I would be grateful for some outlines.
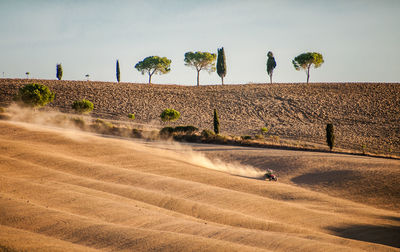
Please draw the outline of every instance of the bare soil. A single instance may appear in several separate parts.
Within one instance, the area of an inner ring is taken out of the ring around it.
[[[138,142],[129,140],[106,138],[82,132],[17,122],[0,121],[0,251],[399,251],[400,215],[398,211],[399,199],[400,161],[324,153],[303,152],[208,145],[191,145],[195,152],[186,146],[167,143]],[[229,166],[211,164],[198,152],[214,154],[228,162],[247,159],[256,169],[237,164]],[[278,170],[280,177],[278,182],[267,182],[256,176],[265,165]],[[370,188],[374,176],[393,177],[382,185]],[[363,203],[354,202],[349,194],[356,194],[357,200],[370,199]],[[371,204],[371,200],[383,198]],[[373,176],[363,178],[368,173]]]
[[[290,139],[294,141],[325,145],[325,129],[327,122],[335,125],[336,146],[341,148],[388,155],[400,155],[400,83],[323,83],[301,84],[263,84],[208,86],[149,85],[145,84],[75,81],[8,79],[0,79],[0,105],[8,105],[19,88],[25,84],[35,82],[45,84],[56,93],[56,100],[49,106],[64,112],[72,112],[71,105],[73,101],[85,98],[94,103],[93,116],[113,120],[127,120],[128,113],[135,113],[137,123],[149,124],[159,127],[165,126],[158,117],[164,108],[173,108],[181,112],[181,119],[170,125],[191,125],[204,129],[213,129],[213,108],[218,109],[222,135],[255,135],[260,133],[261,127],[268,126],[270,135],[278,139]]]

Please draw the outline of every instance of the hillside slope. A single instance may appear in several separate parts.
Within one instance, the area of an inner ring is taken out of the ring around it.
[[[34,125],[0,121],[0,239],[0,250],[11,251],[96,251],[261,251],[396,251],[400,244],[398,238],[400,234],[399,224],[400,216],[398,212],[380,209],[279,182],[268,182],[251,177],[234,176],[225,172],[218,171],[195,158],[187,153],[171,151],[167,149],[125,140],[104,138],[80,132],[57,129]],[[242,169],[239,165],[231,169]],[[315,153],[323,156],[327,154]]]
[[[137,123],[160,125],[159,115],[164,108],[173,108],[181,112],[181,118],[175,124],[193,125],[202,129],[212,129],[212,110],[217,107],[219,113],[222,134],[244,135],[257,133],[261,127],[268,126],[271,135],[283,138],[316,143],[325,145],[325,128],[327,123],[333,123],[336,127],[336,138],[337,146],[361,151],[362,147],[367,151],[388,154],[400,155],[400,84],[370,84],[366,83],[336,84],[332,83],[304,84],[268,84],[205,86],[146,85],[142,84],[95,82],[43,80],[0,79],[0,100],[3,105],[9,104],[19,87],[27,83],[37,82],[49,86],[57,95],[55,100],[50,106],[64,112],[71,112],[72,101],[85,98],[93,102],[95,107],[93,115],[102,118],[126,121],[128,113],[135,113]]]

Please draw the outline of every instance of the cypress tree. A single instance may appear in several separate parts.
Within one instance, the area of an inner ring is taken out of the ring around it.
[[[326,131],[326,136],[327,140],[326,138],[327,143],[330,148],[331,152],[332,151],[334,144],[335,141],[334,128],[333,124],[327,124]]]
[[[219,120],[218,116],[217,111],[218,110],[214,109],[214,131],[216,135],[217,133],[217,136],[220,132],[220,127]]]
[[[270,78],[270,82],[272,85],[272,80],[273,70],[274,70],[276,66],[276,62],[272,52],[270,50],[267,54],[268,59],[267,62],[267,72]]]
[[[117,81],[119,84],[120,80],[120,71],[119,60],[117,60],[116,63],[116,75]]]
[[[216,63],[217,71],[218,75],[220,76],[222,81],[222,86],[224,83],[224,81],[223,80],[226,75],[226,60],[223,46],[222,48],[217,49],[218,53],[217,64]]]
[[[58,80],[61,80],[62,78],[63,72],[61,63],[59,64],[57,64],[56,67],[57,73],[56,71],[56,76]]]

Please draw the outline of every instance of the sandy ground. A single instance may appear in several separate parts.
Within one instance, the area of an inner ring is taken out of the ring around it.
[[[94,103],[93,117],[126,121],[128,113],[135,113],[137,123],[152,124],[159,127],[165,126],[160,121],[161,111],[166,108],[173,108],[181,112],[181,118],[174,125],[193,125],[201,129],[213,129],[213,108],[218,109],[222,135],[255,135],[260,133],[260,129],[266,125],[269,129],[269,135],[302,143],[313,143],[320,144],[326,148],[325,135],[326,123],[335,124],[336,143],[338,147],[353,150],[400,156],[400,84],[378,83],[325,83],[299,84],[268,84],[201,86],[152,85],[142,84],[101,82],[11,79],[0,79],[0,105],[9,105],[18,88],[28,83],[34,82],[44,84],[56,93],[56,99],[49,106],[62,112],[72,112],[71,106],[74,101],[86,98]]]
[[[216,145],[190,144],[194,150],[203,152],[209,158],[215,160],[225,160],[229,162],[235,162],[248,165],[261,170],[269,168],[277,172],[280,176],[280,181],[291,185],[298,186],[327,194],[335,197],[339,197],[381,208],[397,211],[400,209],[400,161],[380,158],[374,158],[343,154],[320,153],[300,151],[285,151],[270,149],[266,149],[243,147],[223,147]]]
[[[400,221],[398,189],[400,161],[318,153],[308,153],[201,145],[188,146],[169,144],[135,142],[130,140],[106,138],[76,131],[64,130],[29,124],[0,121],[0,251],[88,251],[93,250],[116,251],[337,251],[397,251],[400,246]],[[259,179],[265,166],[279,170],[280,182],[267,182]],[[389,180],[387,184],[371,188],[365,182],[374,180],[363,169]],[[225,162],[211,161],[205,157],[222,158]],[[242,166],[234,161],[247,163]],[[353,202],[366,199],[365,203]]]

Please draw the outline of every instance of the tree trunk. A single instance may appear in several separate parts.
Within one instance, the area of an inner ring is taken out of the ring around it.
[[[221,77],[222,83],[223,86],[224,84],[224,77]]]
[[[307,72],[307,85],[309,82],[309,73],[311,65],[309,67],[308,65]]]
[[[197,86],[199,86],[199,76],[200,70],[198,70],[197,73]]]
[[[270,76],[270,84],[272,84],[272,74],[268,76]]]
[[[151,84],[151,80],[152,74],[149,73],[149,84]]]

